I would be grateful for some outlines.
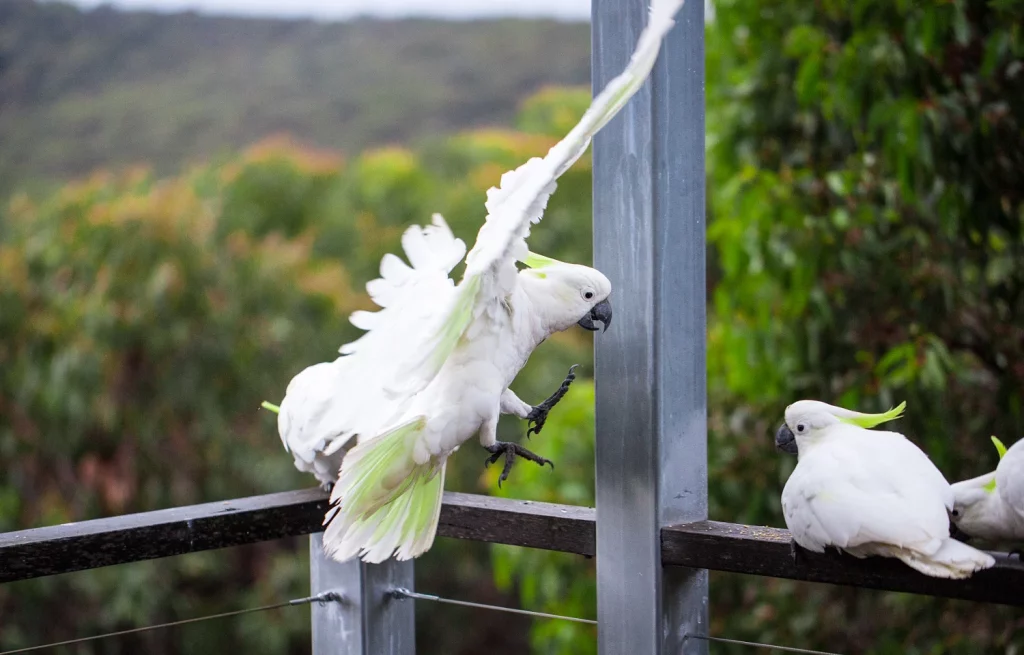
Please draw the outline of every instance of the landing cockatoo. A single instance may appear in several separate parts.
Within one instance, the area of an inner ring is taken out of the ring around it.
[[[648,77],[682,0],[652,0],[649,22],[625,71],[607,85],[574,128],[542,158],[534,158],[502,176],[499,187],[487,191],[486,218],[466,259],[465,274],[457,285],[448,276],[466,253],[465,243],[454,237],[442,217],[434,214],[431,226],[408,228],[401,241],[410,266],[392,254],[382,259],[379,278],[366,286],[380,312],[354,312],[350,321],[367,333],[341,348],[342,358],[308,368],[291,381],[279,409],[279,432],[300,470],[313,472],[323,483],[334,482],[323,541],[326,553],[341,562],[358,555],[366,562],[414,558],[431,547],[439,518],[447,457],[474,436],[490,454],[489,463],[505,456],[504,481],[516,456],[542,464],[551,463],[515,443],[496,441],[496,429],[501,412],[531,420],[533,432],[540,430],[547,412],[572,381],[572,372],[554,396],[535,408],[522,401],[508,388],[537,345],[556,332],[579,325],[592,331],[611,323],[610,282],[600,271],[530,253],[526,244],[531,225],[540,221],[556,181],[585,151],[594,135],[626,105]]]
[[[991,541],[1024,544],[1024,440],[1020,440],[1008,449],[995,437],[991,437],[1000,457],[996,470],[978,477],[953,484],[954,500],[953,519],[959,530],[968,536]]]
[[[900,416],[905,404],[882,414],[863,414],[809,399],[790,404],[785,413],[785,424],[777,431],[776,444],[783,451],[798,454],[798,463],[782,491],[783,516],[792,535],[795,558],[801,548],[820,553],[829,545],[859,558],[873,555],[897,558],[925,575],[947,578],[965,578],[996,563],[990,555],[950,538],[950,513],[953,509],[953,490],[938,469],[919,448],[899,433],[868,429]]]

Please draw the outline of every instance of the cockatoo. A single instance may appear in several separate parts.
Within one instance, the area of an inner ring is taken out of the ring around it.
[[[959,529],[969,537],[999,542],[1024,543],[1024,440],[1019,440],[1008,450],[995,436],[991,437],[999,453],[999,462],[995,471],[972,479],[953,484],[954,500],[953,520]]]
[[[625,70],[598,94],[578,124],[542,158],[534,158],[502,176],[499,187],[487,191],[486,219],[466,260],[463,279],[456,285],[448,276],[466,252],[466,245],[454,236],[439,214],[427,228],[409,227],[401,241],[410,266],[391,254],[382,259],[379,278],[366,286],[380,312],[354,312],[350,322],[367,333],[341,348],[342,358],[308,368],[291,381],[279,411],[279,430],[299,469],[312,472],[324,483],[334,480],[323,543],[328,555],[341,562],[357,556],[370,563],[417,557],[432,546],[439,518],[447,458],[469,439],[477,436],[493,462],[504,455],[503,481],[517,455],[542,465],[551,463],[515,443],[495,439],[499,415],[505,413],[532,420],[531,430],[539,431],[547,412],[572,380],[572,372],[554,397],[534,408],[521,400],[508,388],[536,346],[552,334],[579,325],[592,331],[611,322],[611,283],[605,275],[589,267],[561,262],[529,252],[526,245],[531,225],[540,221],[558,178],[584,153],[594,135],[623,108],[648,77],[682,0],[652,0],[648,23]]]
[[[899,433],[869,429],[900,416],[906,404],[881,414],[863,414],[809,399],[790,404],[785,413],[785,422],[776,433],[776,444],[782,451],[798,454],[798,463],[782,491],[783,515],[792,535],[794,558],[801,548],[820,553],[830,546],[859,558],[873,555],[897,558],[925,575],[947,578],[965,578],[996,563],[990,555],[950,538],[950,513],[953,509],[953,490],[939,470],[919,448]]]

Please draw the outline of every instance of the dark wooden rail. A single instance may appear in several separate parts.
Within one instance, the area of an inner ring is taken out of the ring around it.
[[[319,531],[327,503],[326,495],[318,490],[295,491],[0,534],[0,583],[308,534]],[[1024,565],[1018,559],[997,553],[998,566],[964,581],[940,580],[924,576],[895,561],[876,558],[862,560],[831,553],[819,555],[809,553],[796,565],[789,552],[789,533],[781,529],[706,521],[663,529],[661,539],[663,564],[1013,605],[1024,606]],[[587,556],[594,556],[596,516],[594,509],[446,492],[438,530],[440,536],[561,551]]]

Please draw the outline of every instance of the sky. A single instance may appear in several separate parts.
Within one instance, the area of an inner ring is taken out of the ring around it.
[[[88,8],[110,3],[118,8],[169,11],[196,10],[207,13],[240,15],[301,17],[323,19],[344,19],[360,15],[387,17],[427,16],[464,19],[480,17],[508,16],[547,17],[570,20],[589,20],[591,0],[70,0],[75,4]]]

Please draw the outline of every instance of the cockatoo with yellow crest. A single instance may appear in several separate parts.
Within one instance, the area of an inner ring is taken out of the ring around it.
[[[414,558],[431,547],[439,518],[447,458],[474,436],[489,453],[488,463],[504,457],[503,481],[517,456],[542,464],[550,462],[515,443],[497,441],[496,430],[502,412],[530,420],[532,432],[540,431],[547,413],[572,381],[572,372],[557,392],[542,404],[530,407],[508,388],[536,346],[553,334],[578,325],[591,331],[612,321],[610,280],[595,269],[532,254],[525,243],[532,225],[540,221],[558,179],[585,151],[594,135],[621,110],[647,79],[682,0],[653,0],[648,23],[625,70],[598,94],[578,124],[542,158],[536,157],[502,176],[499,187],[487,191],[486,218],[468,255],[463,279],[457,284],[448,276],[466,253],[465,243],[455,237],[439,214],[426,228],[410,227],[401,238],[408,264],[392,254],[382,259],[379,278],[366,286],[380,312],[355,312],[350,320],[366,334],[341,348],[342,358],[305,369],[290,382],[278,412],[279,431],[298,468],[314,473],[324,484],[334,482],[323,541],[326,553],[341,562],[358,555],[366,562]]]
[[[820,553],[830,546],[856,557],[879,556],[897,558],[925,575],[947,578],[965,578],[996,563],[990,555],[950,538],[950,513],[954,507],[953,490],[941,473],[921,450],[900,433],[869,429],[900,416],[905,404],[882,414],[865,414],[807,399],[790,404],[785,413],[785,422],[776,433],[776,444],[782,451],[798,454],[798,463],[782,491],[783,514],[793,540],[794,559],[801,548]]]
[[[969,537],[995,542],[1005,542],[1017,548],[1024,543],[1024,440],[1020,440],[1008,449],[993,435],[992,440],[999,454],[999,461],[996,470],[981,476],[953,484],[955,503],[953,519],[959,529]]]

